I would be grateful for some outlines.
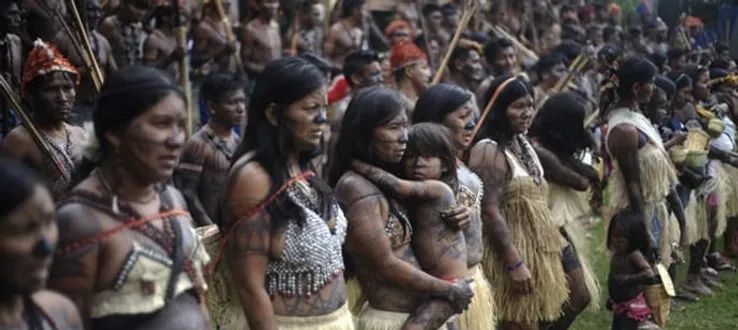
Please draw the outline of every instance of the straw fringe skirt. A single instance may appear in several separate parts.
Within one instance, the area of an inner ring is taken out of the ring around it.
[[[408,313],[403,313],[384,311],[376,309],[365,303],[360,312],[356,318],[356,330],[400,330],[407,319],[411,315]],[[445,325],[437,329],[440,330],[447,330]]]
[[[508,184],[503,211],[513,244],[531,272],[532,276],[533,293],[528,295],[520,295],[513,291],[512,284],[506,268],[506,263],[489,248],[491,244],[487,241],[483,262],[484,272],[495,292],[494,297],[498,320],[526,324],[533,324],[542,321],[551,321],[556,319],[562,314],[562,306],[568,297],[569,292],[561,258],[562,249],[568,244],[554,225],[547,203],[547,187],[545,182],[537,183],[530,177],[513,178]]]
[[[358,315],[366,301],[366,298],[363,293],[360,283],[356,277],[350,277],[346,282],[347,298],[350,310],[353,315]]]
[[[552,216],[557,227],[563,227],[567,234],[573,246],[582,269],[586,286],[591,298],[591,302],[589,307],[593,310],[597,310],[600,296],[600,287],[595,274],[590,264],[589,259],[590,251],[589,244],[584,227],[584,222],[580,220],[586,217],[592,213],[591,208],[586,201],[584,194],[564,186],[550,183],[549,188],[548,203]]]
[[[738,217],[738,169],[730,165],[723,163],[721,166],[722,173],[718,174],[726,179],[726,183],[727,189],[725,199],[726,213],[726,217],[731,218]]]
[[[479,264],[470,269],[473,280],[472,285],[474,296],[468,309],[458,318],[460,330],[494,330],[496,326],[494,302],[490,285],[484,275],[481,264]]]

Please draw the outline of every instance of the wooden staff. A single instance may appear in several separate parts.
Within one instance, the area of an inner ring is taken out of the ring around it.
[[[82,41],[83,51],[86,56],[86,61],[91,70],[90,74],[97,93],[102,87],[104,79],[95,55],[92,49],[87,32],[87,26],[83,21],[76,5],[75,0],[68,0],[69,7],[73,15],[78,28],[78,34]]]
[[[440,82],[444,74],[452,53],[454,49],[457,45],[470,20],[476,9],[478,4],[478,0],[470,0],[467,4],[466,9],[460,19],[459,24],[451,41],[447,48],[441,63],[431,83],[432,84],[436,84]]]
[[[298,48],[297,50],[300,26],[299,21],[299,11],[295,16],[292,23],[290,30],[292,31],[292,35],[290,39],[290,41],[289,48],[292,55],[295,56],[298,54]]]
[[[17,95],[10,86],[10,85],[2,75],[0,75],[0,88],[10,106],[17,115],[43,153],[47,155],[52,161],[52,163],[62,176],[69,177],[71,174],[66,171],[62,164],[52,151],[48,144],[44,140],[25,110]]]
[[[62,28],[69,37],[71,42],[74,49],[77,53],[83,60],[88,67],[92,67],[91,63],[88,62],[88,59],[84,52],[82,47],[77,39],[76,34],[74,33],[61,15],[61,13],[49,7],[44,1],[38,0],[34,0],[36,4],[40,6],[49,16],[54,18],[54,21],[61,25]]]
[[[179,83],[185,95],[185,100],[187,112],[186,119],[187,124],[185,130],[186,138],[189,139],[192,133],[193,127],[193,108],[189,72],[189,58],[187,54],[187,25],[182,20],[180,13],[179,0],[172,0],[172,6],[174,13],[175,28],[178,48],[185,50],[184,56],[179,60],[178,72],[179,70]]]
[[[539,58],[537,54],[533,51],[528,48],[524,45],[516,38],[511,35],[505,31],[501,27],[494,25],[491,26],[493,32],[511,41],[518,50],[523,53],[523,55],[527,57],[537,61]]]
[[[221,20],[221,23],[225,31],[226,37],[229,43],[232,43],[236,41],[235,37],[233,33],[230,21],[227,14],[224,9],[221,0],[212,0],[218,14]],[[243,72],[242,62],[240,56],[239,52],[235,52],[233,55],[235,62],[238,67],[240,72]]]
[[[426,50],[427,50],[429,42],[429,34],[427,26],[427,20],[426,22],[425,17],[422,13],[422,9],[419,2],[415,3],[416,10],[419,14],[419,17],[421,28],[426,45]],[[435,68],[435,61],[433,57],[432,56],[428,56],[429,64],[431,68]]]

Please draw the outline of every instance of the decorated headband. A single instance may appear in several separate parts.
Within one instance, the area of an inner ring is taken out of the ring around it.
[[[45,42],[38,38],[34,43],[34,47],[29,53],[26,66],[22,78],[22,84],[21,89],[23,94],[27,93],[26,88],[27,84],[39,76],[43,76],[53,72],[66,72],[75,75],[75,84],[78,86],[80,82],[80,76],[76,68],[71,63],[54,45]]]
[[[424,61],[428,61],[427,55],[409,39],[401,39],[394,44],[390,52],[390,64],[393,71],[397,71],[414,64]]]

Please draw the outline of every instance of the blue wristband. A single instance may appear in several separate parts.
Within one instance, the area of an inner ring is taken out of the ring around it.
[[[524,261],[522,260],[520,260],[515,263],[515,264],[511,266],[507,266],[507,271],[509,272],[513,271],[517,269],[523,265],[524,265]]]

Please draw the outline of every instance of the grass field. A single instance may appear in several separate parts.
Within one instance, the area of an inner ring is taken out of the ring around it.
[[[665,329],[676,330],[738,330],[738,274],[730,272],[721,272],[721,280],[724,285],[723,289],[716,292],[715,296],[711,298],[704,298],[695,303],[680,302],[686,309],[680,312],[672,312],[670,320]],[[575,323],[571,329],[575,330],[603,330],[610,329],[611,323],[611,313],[604,307],[607,296],[607,285],[608,259],[603,249],[604,225],[602,221],[592,229],[590,242],[592,251],[592,262],[602,287],[602,300],[598,311],[585,311]],[[679,273],[676,280],[677,286],[682,283],[686,272],[686,264],[679,268]]]

